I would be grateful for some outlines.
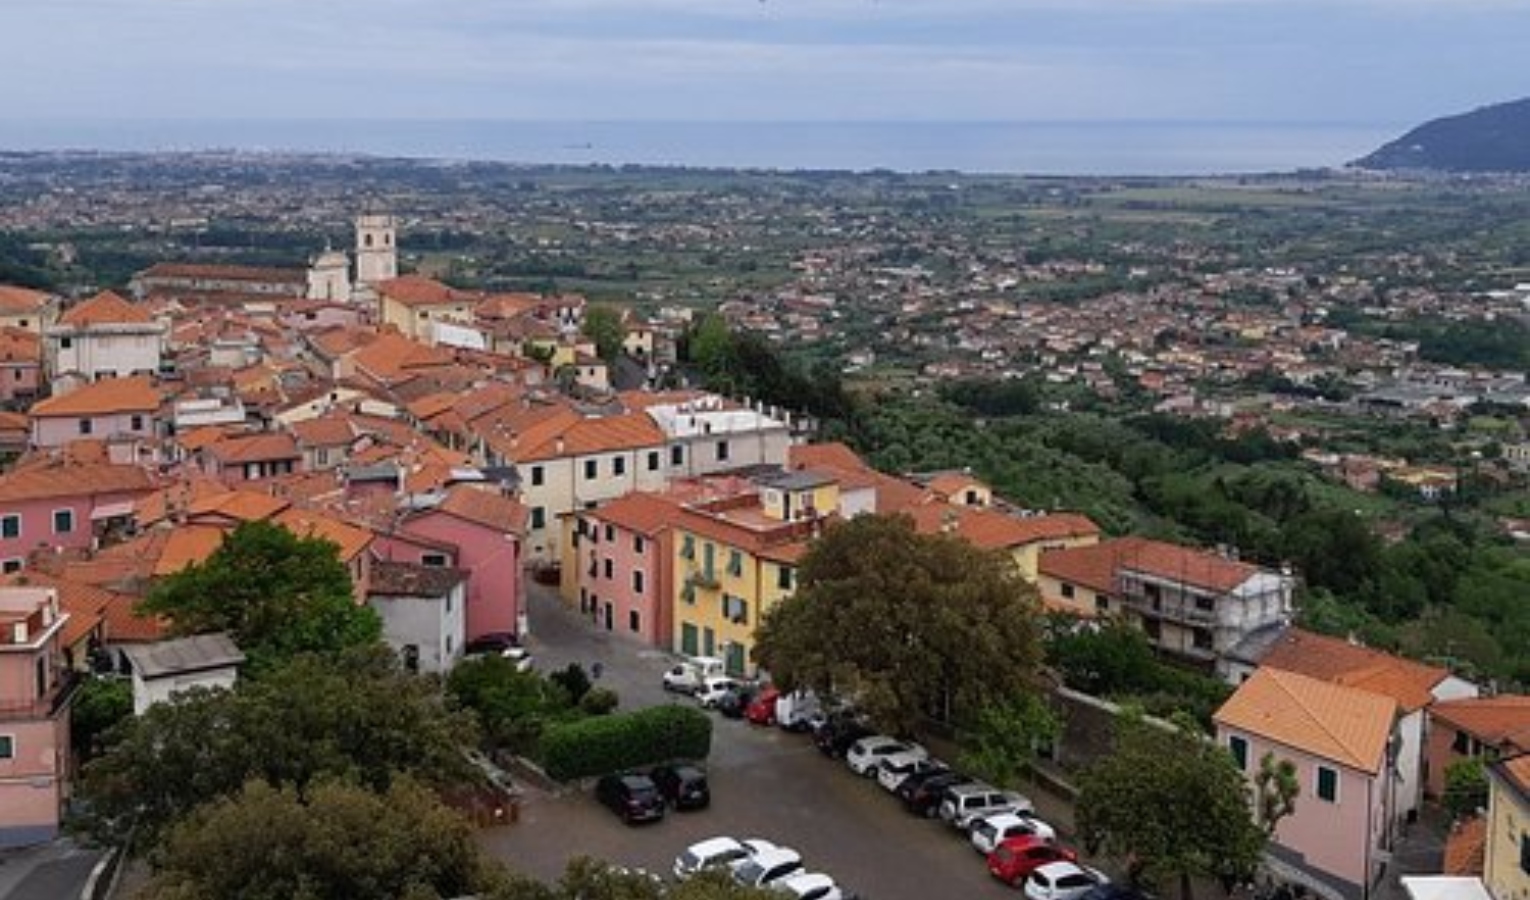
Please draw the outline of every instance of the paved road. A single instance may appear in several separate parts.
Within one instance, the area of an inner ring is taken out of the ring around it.
[[[532,794],[525,800],[519,824],[483,833],[483,843],[493,854],[521,871],[546,879],[556,879],[569,859],[582,854],[665,873],[684,846],[710,836],[763,837],[800,851],[809,869],[824,871],[871,900],[926,900],[944,897],[1014,897],[1018,895],[988,877],[981,858],[962,838],[941,823],[915,819],[873,781],[856,778],[842,763],[825,759],[805,736],[718,718],[708,770],[715,804],[707,811],[669,815],[662,823],[625,827],[586,793]],[[532,604],[532,650],[543,672],[570,661],[603,662],[603,681],[621,692],[624,706],[658,702],[690,702],[664,693],[657,684],[669,658],[621,639],[598,633],[557,605],[544,588],[536,588]]]
[[[23,850],[0,853],[0,900],[61,900],[78,897],[101,854],[99,850],[79,848],[66,838],[49,844]]]

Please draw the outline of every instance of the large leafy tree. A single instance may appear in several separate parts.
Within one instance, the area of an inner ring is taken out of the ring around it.
[[[604,305],[592,305],[586,310],[582,325],[582,334],[595,343],[598,355],[607,362],[613,361],[621,354],[625,333],[625,328],[620,311],[613,307]]]
[[[324,777],[343,777],[369,789],[384,790],[399,772],[433,784],[454,784],[470,774],[459,749],[475,737],[470,715],[448,710],[434,685],[401,671],[386,648],[355,649],[338,658],[300,657],[257,680],[241,681],[234,691],[192,691],[150,708],[145,715],[126,721],[111,734],[106,751],[85,767],[81,793],[91,814],[85,826],[104,838],[116,838],[135,824],[150,845],[163,829],[204,803],[234,795],[251,779],[302,788]]]
[[[1020,778],[1032,772],[1040,748],[1053,742],[1061,732],[1062,722],[1057,713],[1037,694],[1020,694],[999,704],[986,707],[977,714],[974,724],[962,734],[960,763],[967,771],[989,783],[1008,788],[1016,787]]]
[[[1214,878],[1229,886],[1250,877],[1261,858],[1267,836],[1255,819],[1250,788],[1226,751],[1189,730],[1164,728],[1138,718],[1127,718],[1120,723],[1114,752],[1082,772],[1075,816],[1085,847],[1134,862],[1133,876],[1155,887],[1177,877],[1183,897],[1189,900],[1194,878]]]
[[[334,544],[323,539],[298,537],[283,527],[256,520],[237,526],[207,560],[190,566],[156,585],[141,606],[146,612],[168,616],[179,634],[228,631],[257,669],[301,652],[328,652],[379,641],[382,623],[374,611],[356,604],[352,582]]]
[[[920,535],[905,516],[862,516],[830,528],[802,560],[799,591],[767,612],[754,649],[758,660],[785,689],[803,686],[853,697],[882,727],[898,732],[914,732],[929,714],[952,720],[1033,690],[1039,659],[1040,614],[1035,594],[1005,555],[981,550],[954,535]]]

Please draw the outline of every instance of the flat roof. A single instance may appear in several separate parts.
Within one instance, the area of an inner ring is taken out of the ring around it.
[[[124,646],[123,651],[128,657],[135,671],[145,680],[236,666],[245,661],[245,656],[226,633],[217,632],[135,646]]]

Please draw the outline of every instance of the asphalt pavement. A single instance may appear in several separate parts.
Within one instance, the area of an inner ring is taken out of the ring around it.
[[[0,851],[0,900],[71,900],[79,895],[102,854],[101,850],[81,848],[65,837],[47,844],[16,850]]]

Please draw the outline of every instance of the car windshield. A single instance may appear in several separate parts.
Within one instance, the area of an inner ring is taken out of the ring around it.
[[[694,851],[687,850],[681,854],[679,861],[682,868],[689,869],[694,869],[698,868],[703,864],[701,859]]]
[[[639,801],[646,801],[652,799],[655,795],[655,790],[652,786],[646,785],[629,785],[629,792],[631,799]]]
[[[745,884],[755,884],[764,873],[764,869],[755,860],[749,860],[740,864],[736,870],[736,875],[739,881]]]
[[[993,825],[985,821],[978,824],[974,829],[974,833],[981,836],[986,839],[993,836],[995,829]]]

